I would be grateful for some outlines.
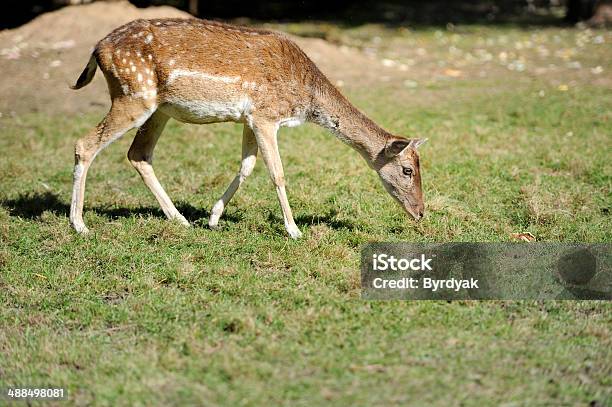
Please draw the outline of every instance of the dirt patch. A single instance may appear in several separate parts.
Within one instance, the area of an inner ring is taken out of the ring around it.
[[[93,46],[102,38],[115,28],[134,19],[172,17],[190,18],[189,14],[168,6],[139,9],[126,1],[109,3],[103,2],[68,7],[45,14],[18,28],[0,32],[0,70],[3,74],[0,79],[0,115],[8,115],[39,111],[51,113],[80,112],[94,111],[109,106],[109,100],[104,79],[99,73],[91,85],[77,92],[69,90],[68,86],[74,83],[88,59]],[[293,38],[334,82],[352,77],[362,81],[367,80],[375,70],[367,68],[376,62],[352,48],[337,46],[320,39]]]

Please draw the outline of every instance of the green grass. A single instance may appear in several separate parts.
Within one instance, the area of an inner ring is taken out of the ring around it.
[[[261,162],[227,209],[217,232],[205,228],[210,209],[238,170],[241,132],[238,125],[185,126],[171,121],[157,147],[155,167],[162,184],[194,227],[187,229],[166,220],[125,156],[131,140],[130,134],[103,151],[91,168],[86,193],[85,220],[92,233],[78,237],[68,226],[73,142],[95,124],[101,116],[55,117],[33,114],[1,119],[0,189],[0,386],[51,386],[68,388],[70,404],[129,405],[394,405],[579,405],[612,403],[611,306],[604,302],[368,302],[360,299],[359,254],[361,246],[370,241],[510,241],[510,233],[530,231],[541,241],[611,241],[610,89],[580,81],[561,92],[554,79],[499,72],[484,79],[440,81],[413,89],[385,84],[368,89],[348,88],[348,96],[383,126],[399,134],[430,137],[421,158],[428,216],[414,225],[384,191],[377,178],[358,155],[318,127],[309,126],[281,131],[280,140],[290,199],[304,238],[294,242],[285,234],[275,193]],[[439,52],[432,33],[422,33],[417,40]],[[490,33],[511,36],[529,35],[504,28]],[[569,45],[573,37],[565,30],[557,30]]]

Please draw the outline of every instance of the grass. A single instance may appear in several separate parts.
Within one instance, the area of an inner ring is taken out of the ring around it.
[[[73,142],[99,120],[99,115],[62,117],[31,114],[2,119],[0,178],[0,386],[50,386],[67,388],[71,405],[273,405],[425,405],[605,405],[612,402],[611,306],[605,302],[368,302],[360,299],[359,254],[361,246],[370,241],[509,241],[511,232],[531,232],[541,241],[611,242],[610,90],[579,77],[525,75],[492,66],[486,79],[432,80],[414,89],[383,82],[370,88],[347,87],[348,96],[383,126],[400,134],[430,137],[421,154],[428,215],[419,225],[411,223],[386,193],[360,157],[323,130],[310,126],[281,131],[281,153],[284,159],[289,197],[304,238],[296,242],[286,237],[274,191],[261,162],[227,209],[218,232],[205,228],[210,208],[239,168],[240,128],[236,125],[185,126],[171,121],[157,147],[155,169],[170,196],[194,226],[188,230],[167,220],[124,156],[132,139],[126,135],[97,158],[87,180],[85,219],[92,233],[84,237],[75,235],[68,226]],[[447,51],[437,33],[413,34],[433,56]],[[507,28],[490,28],[487,35],[526,39],[531,34]],[[571,47],[578,31],[551,29],[545,35],[558,35],[562,46]],[[476,47],[477,34],[466,33],[463,48]],[[610,55],[605,55],[585,53],[584,58],[600,64]],[[381,31],[391,41],[402,40],[395,31]],[[572,83],[567,91],[557,83]]]

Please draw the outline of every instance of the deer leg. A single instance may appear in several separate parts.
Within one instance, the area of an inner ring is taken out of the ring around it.
[[[242,157],[241,166],[239,172],[233,180],[221,198],[216,202],[211,211],[211,215],[209,221],[209,227],[216,228],[219,220],[225,208],[240,186],[252,172],[255,166],[258,148],[256,139],[252,130],[246,125],[243,127],[242,152]]]
[[[278,125],[267,123],[263,125],[255,124],[253,130],[264,161],[269,171],[270,177],[276,188],[278,198],[282,211],[284,220],[285,228],[291,237],[295,239],[301,238],[302,234],[295,223],[286,193],[284,174],[282,163],[278,149],[277,138]]]
[[[137,171],[146,185],[153,194],[159,203],[165,215],[170,219],[176,219],[185,226],[189,226],[189,222],[184,217],[176,208],[156,177],[152,166],[153,152],[157,142],[169,118],[170,117],[159,111],[156,111],[139,129],[133,142],[128,152],[128,158],[130,162]]]
[[[154,109],[149,109],[142,104],[127,100],[115,99],[109,112],[96,128],[82,138],[78,140],[75,146],[75,164],[73,176],[73,190],[70,213],[70,222],[73,228],[79,233],[89,232],[82,218],[85,184],[88,169],[99,152],[133,128],[141,125],[150,117]]]

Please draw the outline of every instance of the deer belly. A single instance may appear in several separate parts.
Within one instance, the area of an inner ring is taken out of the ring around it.
[[[233,121],[236,122],[243,122],[246,114],[248,114],[250,103],[249,98],[244,97],[236,100],[168,100],[159,107],[161,111],[182,122],[202,124],[209,123]]]

